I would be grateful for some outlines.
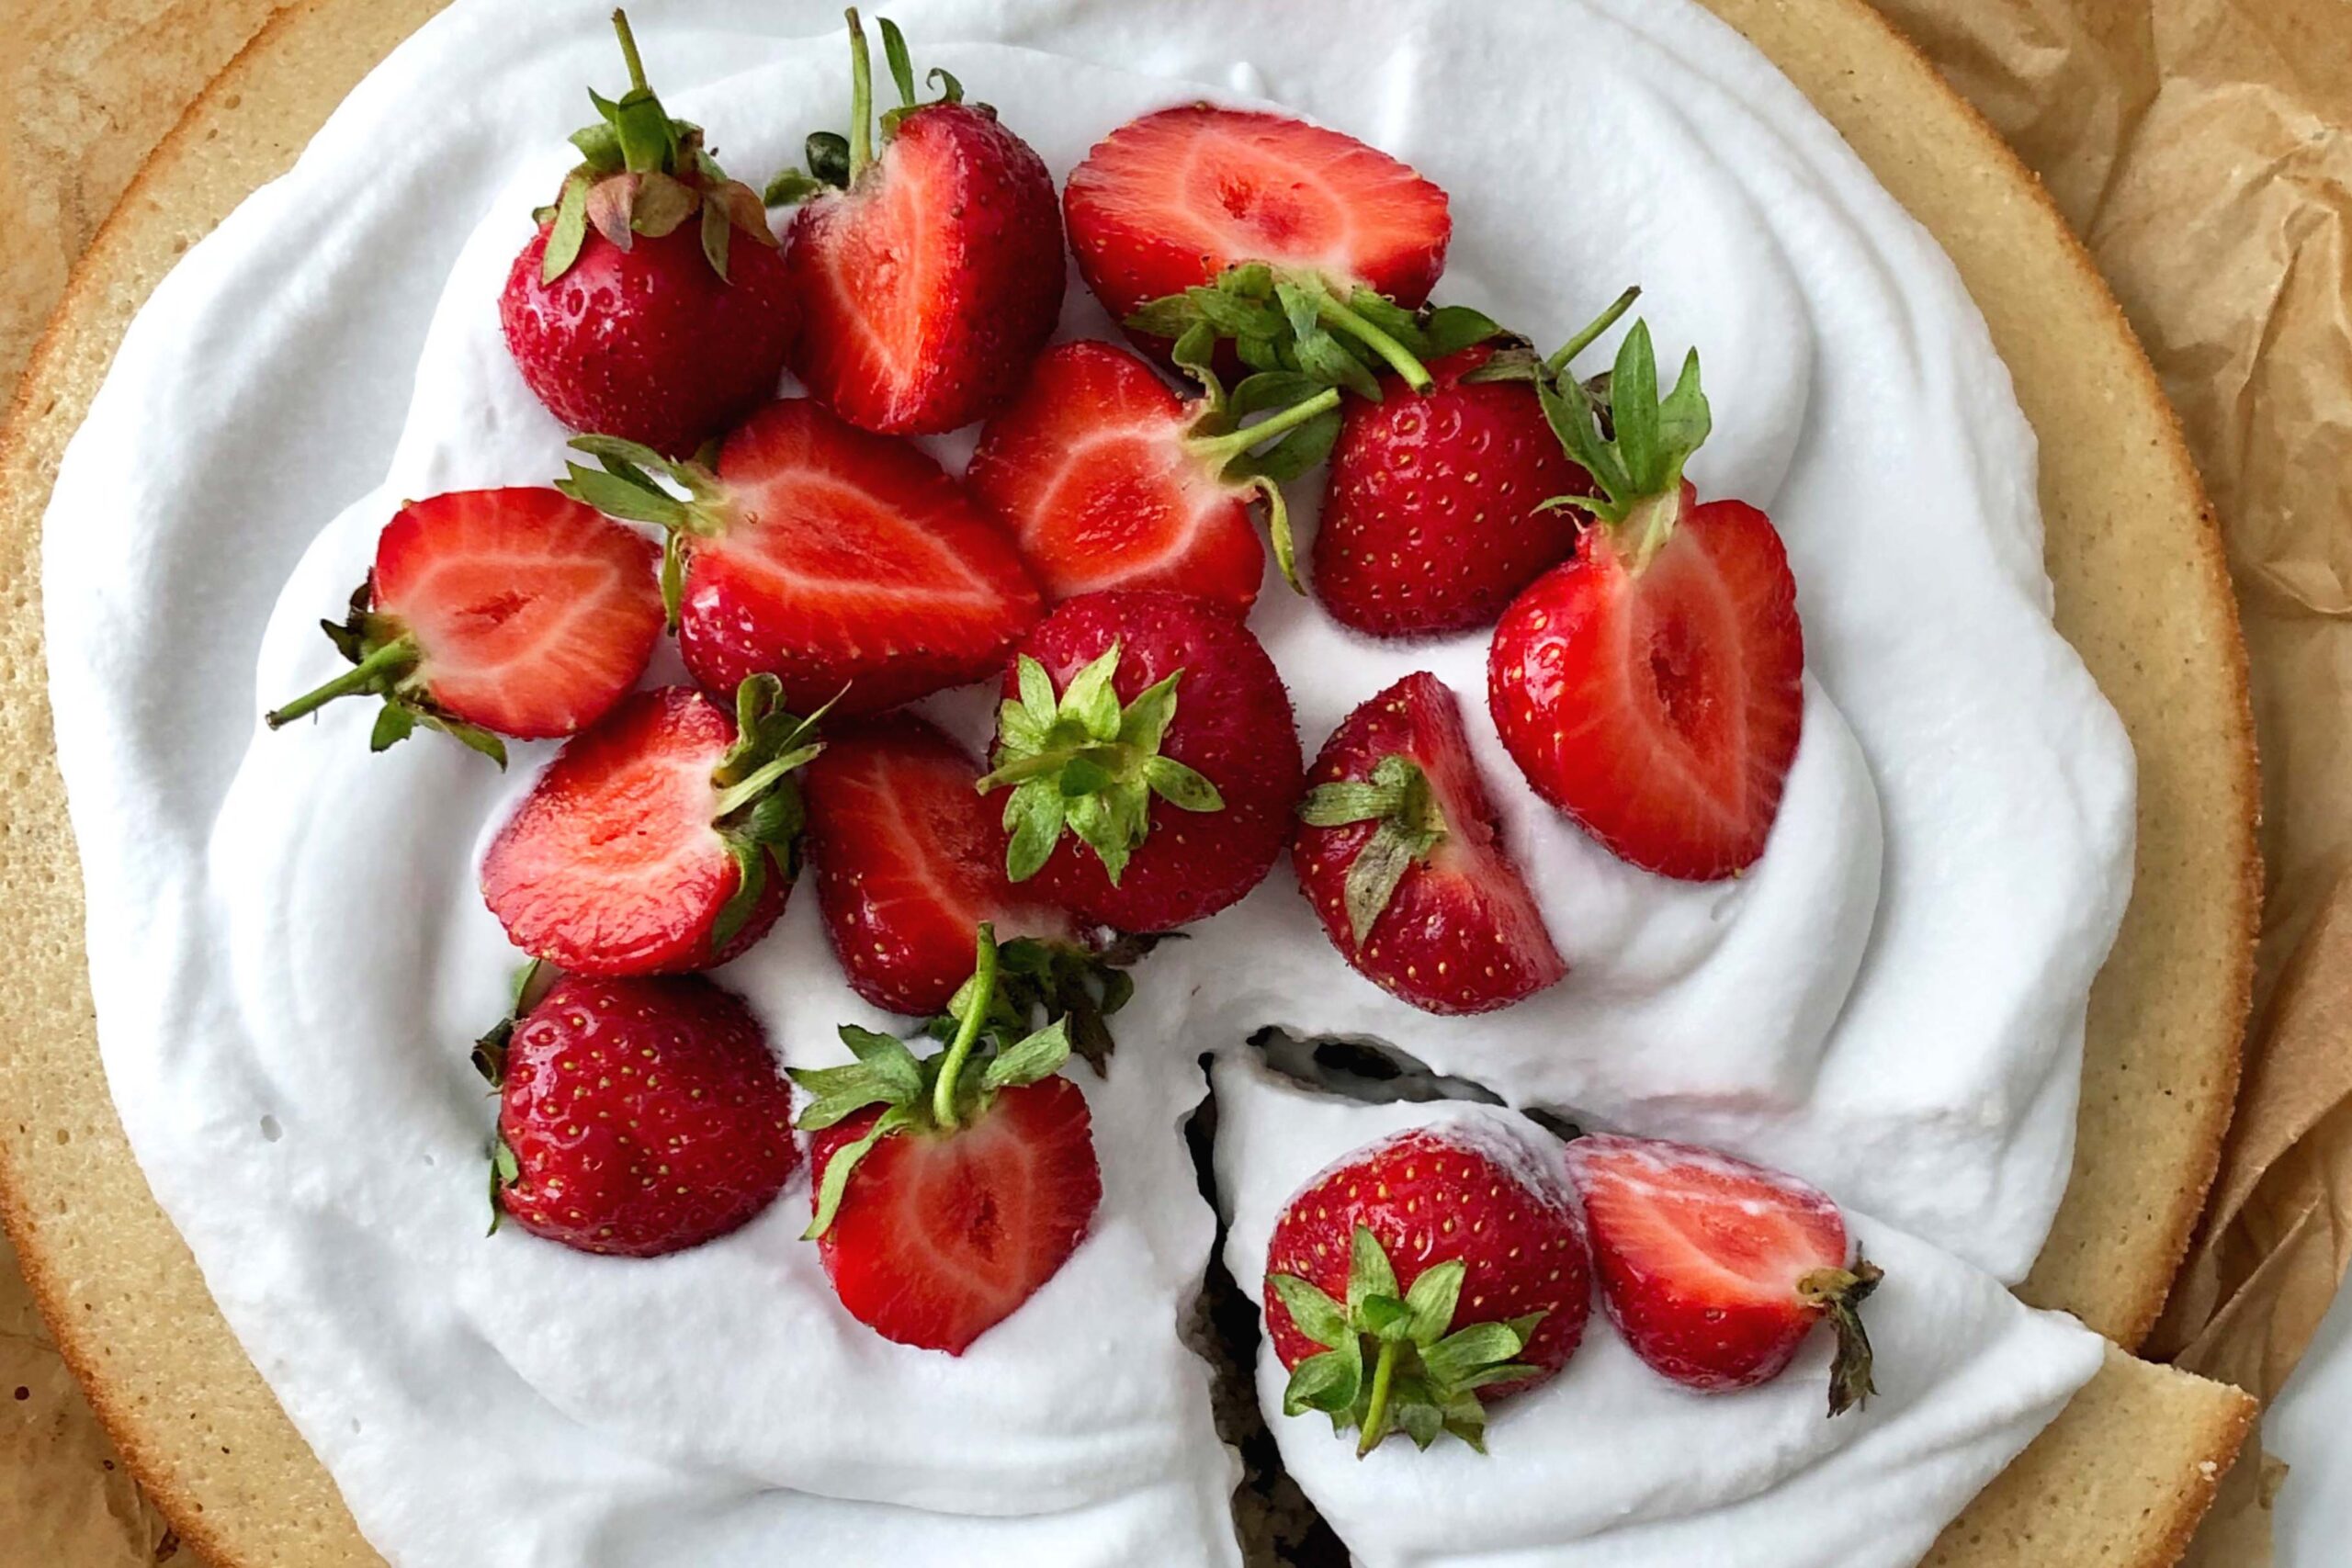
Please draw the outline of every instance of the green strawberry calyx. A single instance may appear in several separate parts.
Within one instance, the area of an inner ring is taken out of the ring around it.
[[[1347,389],[1374,403],[1383,400],[1379,376],[1392,372],[1416,391],[1426,391],[1434,382],[1426,362],[1496,336],[1501,330],[1491,319],[1468,307],[1452,306],[1408,310],[1364,284],[1339,285],[1313,269],[1284,267],[1260,260],[1233,264],[1209,282],[1146,302],[1122,322],[1133,332],[1179,344],[1190,333],[1205,331],[1207,344],[1229,341],[1239,362],[1255,371],[1283,371],[1307,376],[1318,386]]]
[[[857,9],[845,11],[852,67],[852,112],[848,135],[831,131],[812,132],[803,144],[807,171],[788,166],[775,175],[764,189],[763,201],[770,207],[795,205],[829,191],[851,188],[879,156],[879,146],[886,144],[907,117],[922,108],[964,103],[964,88],[953,73],[936,67],[927,73],[927,82],[940,96],[927,102],[920,99],[910,51],[900,29],[888,17],[877,18],[887,62],[900,105],[881,114],[876,138],[870,51]],[[995,111],[987,105],[974,104],[972,109],[992,117]]]
[[[1456,1258],[1427,1267],[1402,1291],[1384,1247],[1367,1225],[1357,1224],[1351,1238],[1346,1301],[1337,1301],[1303,1277],[1271,1273],[1267,1281],[1302,1334],[1325,1348],[1294,1367],[1283,1398],[1286,1416],[1315,1410],[1329,1416],[1335,1435],[1355,1429],[1360,1459],[1399,1430],[1424,1450],[1446,1433],[1484,1453],[1485,1412],[1476,1391],[1536,1376],[1539,1369],[1518,1361],[1545,1314],[1454,1326],[1467,1265]]]
[[[1861,1405],[1876,1392],[1871,1373],[1872,1350],[1858,1308],[1881,1282],[1884,1272],[1858,1252],[1849,1268],[1819,1269],[1804,1276],[1797,1284],[1798,1295],[1830,1321],[1838,1339],[1830,1376],[1827,1413],[1831,1418]]]
[[[345,695],[373,695],[383,702],[370,735],[370,751],[380,752],[408,738],[420,726],[446,733],[504,769],[508,758],[503,739],[490,729],[457,717],[433,698],[429,663],[418,641],[399,618],[373,609],[373,573],[352,594],[345,621],[322,620],[323,634],[354,667],[264,715],[266,726],[274,731]]]
[[[884,1109],[862,1136],[836,1150],[826,1165],[805,1239],[819,1239],[831,1229],[857,1166],[883,1139],[907,1134],[949,1135],[984,1117],[1000,1091],[1041,1081],[1062,1069],[1071,1053],[1067,1021],[1057,1016],[1032,1032],[1007,1025],[1008,1010],[998,1006],[1001,957],[991,924],[981,922],[978,929],[975,972],[951,1000],[946,1016],[955,1023],[944,1050],[919,1059],[901,1038],[848,1024],[838,1034],[856,1060],[833,1067],[786,1069],[795,1083],[813,1098],[796,1123],[803,1131],[820,1132],[876,1105]]]
[[[534,957],[516,970],[511,981],[507,1010],[501,1020],[475,1041],[469,1059],[494,1096],[503,1088],[508,1050],[515,1030],[560,978],[560,972],[545,960]],[[505,1214],[503,1192],[522,1179],[518,1159],[502,1133],[494,1131],[489,1152],[489,1202],[491,1217],[486,1235],[497,1235]]]
[[[650,85],[626,14],[616,9],[611,16],[632,85],[617,101],[589,91],[600,120],[571,134],[582,161],[565,175],[557,201],[534,215],[549,231],[538,275],[542,285],[553,284],[576,264],[592,229],[623,252],[632,249],[636,237],[662,238],[696,218],[704,257],[722,282],[729,278],[729,252],[737,232],[773,250],[779,245],[759,197],[748,185],[729,178],[705,146],[700,127],[670,118]]]
[[[567,461],[567,477],[555,482],[556,490],[610,516],[662,527],[666,535],[660,581],[668,629],[677,630],[687,560],[695,538],[714,538],[725,533],[735,518],[725,485],[715,469],[715,442],[692,460],[675,460],[642,445],[613,436],[590,434],[571,438],[570,446],[597,459],[598,468]],[[682,497],[662,482],[685,492]]]
[[[1340,390],[1296,370],[1261,370],[1243,378],[1228,391],[1213,366],[1216,339],[1210,323],[1201,319],[1185,329],[1170,348],[1174,364],[1204,387],[1182,438],[1185,450],[1223,485],[1252,491],[1266,507],[1269,537],[1284,581],[1299,594],[1306,592],[1297,571],[1295,543],[1283,487],[1328,456],[1341,428]]]
[[[1166,732],[1177,713],[1181,669],[1121,705],[1114,687],[1122,649],[1116,642],[1074,675],[1057,698],[1048,673],[1035,659],[1024,654],[1016,660],[1019,696],[1002,702],[990,770],[976,785],[984,794],[1010,787],[1002,819],[1010,836],[1006,863],[1008,877],[1017,883],[1037,874],[1068,829],[1094,852],[1112,885],[1118,886],[1129,859],[1148,835],[1150,803],[1157,797],[1182,810],[1203,813],[1223,810],[1223,798],[1210,780],[1160,750]]]
[[[1355,945],[1361,949],[1411,865],[1427,861],[1449,836],[1445,816],[1423,769],[1413,759],[1399,752],[1381,756],[1367,780],[1338,780],[1315,786],[1301,802],[1297,815],[1310,827],[1335,828],[1368,821],[1378,824],[1349,866],[1343,884],[1343,899]]]
[[[1162,941],[1182,940],[1180,933],[1119,934],[1100,947],[1019,936],[1000,942],[988,1027],[1003,1039],[1018,1038],[1057,1020],[1066,1025],[1072,1055],[1085,1060],[1099,1077],[1104,1076],[1115,1045],[1109,1021],[1133,998],[1135,984],[1130,969]],[[953,1008],[927,1021],[925,1032],[942,1043],[951,1043],[963,1025],[959,1013]]]
[[[770,673],[750,675],[738,685],[735,700],[736,739],[712,772],[711,783],[717,793],[712,821],[738,871],[738,885],[716,918],[709,938],[714,948],[724,947],[741,929],[759,902],[771,874],[783,874],[788,881],[797,871],[797,845],[807,815],[794,773],[824,750],[816,734],[817,724],[839,699],[838,694],[808,716],[795,716],[785,707],[780,680]]]

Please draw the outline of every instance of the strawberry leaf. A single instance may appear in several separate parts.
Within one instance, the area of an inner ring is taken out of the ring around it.
[[[1352,1339],[1348,1349],[1336,1349],[1305,1359],[1294,1371],[1283,1393],[1283,1413],[1294,1416],[1313,1409],[1336,1416],[1352,1409],[1358,1400],[1362,1377],[1361,1355],[1352,1351]]]
[[[1368,781],[1335,781],[1317,785],[1303,799],[1297,813],[1309,827],[1335,828],[1369,820],[1379,824],[1349,867],[1342,891],[1355,944],[1363,946],[1411,865],[1426,860],[1446,839],[1449,829],[1441,806],[1420,765],[1399,752],[1381,757]]]
[[[981,1089],[988,1091],[1036,1082],[1060,1070],[1071,1055],[1066,1022],[1058,1019],[1001,1051],[987,1063],[980,1078]]]
[[[1392,1266],[1384,1247],[1368,1226],[1359,1223],[1354,1228],[1351,1239],[1347,1303],[1351,1318],[1361,1314],[1364,1302],[1374,1296],[1396,1298],[1398,1294],[1397,1282]]]
[[[1351,1342],[1356,1332],[1343,1306],[1307,1280],[1294,1275],[1276,1273],[1269,1276],[1269,1281],[1302,1334],[1317,1344],[1335,1349]]]
[[[1874,1392],[1871,1348],[1859,1312],[1860,1303],[1874,1292],[1884,1272],[1858,1253],[1850,1269],[1821,1269],[1806,1275],[1798,1283],[1799,1294],[1830,1320],[1838,1338],[1828,1393],[1828,1414],[1831,1418],[1862,1405]]]

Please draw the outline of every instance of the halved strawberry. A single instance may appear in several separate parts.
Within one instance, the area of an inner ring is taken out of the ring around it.
[[[1296,578],[1280,481],[1318,459],[1337,428],[1338,392],[1289,387],[1290,404],[1257,424],[1237,428],[1238,420],[1259,405],[1229,400],[1212,377],[1206,396],[1183,402],[1145,362],[1110,344],[1082,340],[1057,345],[1039,358],[1020,398],[986,424],[965,479],[976,500],[1004,522],[1050,602],[1114,588],[1164,588],[1193,593],[1245,611],[1255,602],[1265,557],[1250,519],[1250,502],[1262,499],[1284,576]],[[1286,435],[1281,445],[1255,457],[1253,451]]]
[[[1351,137],[1282,116],[1193,104],[1149,113],[1118,129],[1092,149],[1065,184],[1064,208],[1073,253],[1088,285],[1115,318],[1124,321],[1148,303],[1210,282],[1238,263],[1263,263],[1301,281],[1317,280],[1341,300],[1363,289],[1409,310],[1422,304],[1441,273],[1451,230],[1446,194],[1408,166]],[[1178,333],[1146,323],[1131,329],[1150,352],[1163,353]]]
[[[1686,1386],[1714,1393],[1750,1387],[1780,1375],[1816,1324],[1831,1322],[1839,1339],[1827,1396],[1830,1416],[1859,1404],[1872,1392],[1870,1345],[1857,1309],[1882,1279],[1882,1270],[1852,1253],[1841,1211],[1826,1195],[1796,1179],[1690,1145],[1591,1134],[1566,1145],[1567,1167],[1582,1199],[1606,1307],[1636,1354],[1653,1369]]]
[[[874,146],[870,63],[857,12],[847,13],[854,69],[851,135],[810,137],[811,175],[788,170],[768,187],[770,202],[802,200],[785,261],[805,310],[792,365],[810,391],[856,426],[894,434],[941,433],[977,419],[1014,394],[1026,366],[1057,324],[1064,285],[1061,231],[1051,179],[1040,157],[986,107],[964,104],[961,85],[942,70],[930,74],[944,89],[939,101],[918,104],[912,68],[899,31],[886,18],[880,28],[901,106],[882,117],[880,147]]]
[[[975,789],[981,769],[956,742],[925,720],[899,714],[830,737],[825,751],[808,767],[803,780],[808,816],[806,849],[826,928],[854,990],[876,1006],[910,1016],[941,1012],[973,970],[973,929],[984,919],[1007,934],[1069,943],[1077,933],[1069,915],[1013,888],[1004,871],[1005,835],[995,810]]]
[[[500,735],[533,739],[567,736],[598,718],[635,685],[650,660],[662,620],[651,544],[549,488],[454,491],[403,505],[379,536],[372,573],[353,596],[345,622],[321,624],[355,668],[265,716],[273,730],[341,696],[364,694],[383,699],[370,745],[379,751],[407,737],[418,724],[443,730],[504,764]]]
[[[1157,590],[1118,590],[1065,601],[1024,639],[1004,679],[997,739],[984,789],[1006,789],[1007,872],[1017,884],[1035,875],[1043,894],[1085,919],[1132,932],[1158,932],[1204,918],[1240,899],[1266,875],[1283,846],[1300,786],[1301,759],[1288,693],[1265,649],[1230,609],[1193,596]]]
[[[690,687],[667,687],[641,693],[564,747],[495,836],[481,866],[484,899],[517,947],[572,973],[614,976],[671,973],[712,967],[743,951],[773,924],[790,890],[803,807],[790,773],[818,753],[811,725],[782,709],[773,677],[745,681],[732,717]]]
[[[1534,789],[1623,859],[1663,875],[1703,881],[1736,875],[1763,854],[1801,736],[1804,647],[1793,581],[1781,538],[1762,511],[1734,500],[1699,503],[1681,469],[1710,427],[1694,351],[1671,393],[1661,400],[1647,326],[1638,321],[1623,344],[1608,388],[1612,438],[1600,434],[1591,396],[1569,375],[1538,378],[1537,392],[1599,492],[1572,502],[1595,516],[1575,558],[1536,581],[1505,612],[1493,637],[1488,704],[1501,738]]]
[[[602,461],[604,472],[574,465],[560,488],[613,514],[663,525],[672,533],[664,581],[687,668],[708,692],[724,697],[754,673],[776,676],[789,704],[806,710],[838,696],[843,713],[867,713],[988,675],[1040,613],[1039,596],[1007,536],[921,448],[851,427],[808,399],[773,401],[726,437],[715,469],[670,461],[643,447],[591,436],[571,443]],[[681,501],[649,477],[658,473],[688,491]]]
[[[616,102],[590,93],[602,118],[571,138],[583,154],[511,267],[499,304],[505,339],[522,378],[549,412],[571,429],[604,432],[683,456],[734,417],[775,394],[798,316],[790,278],[758,195],[723,173],[704,146],[701,129],[670,118],[649,86],[626,17],[612,16],[632,85]]]
[[[1540,909],[1500,838],[1492,806],[1469,749],[1455,695],[1431,674],[1410,674],[1353,711],[1334,732],[1313,764],[1292,852],[1301,887],[1334,944],[1360,972],[1396,996],[1432,1013],[1476,1013],[1512,1004],[1557,981],[1567,972],[1546,931]]]
[[[790,1076],[815,1098],[799,1122],[814,1134],[811,1227],[831,1282],[847,1311],[889,1340],[960,1354],[979,1336],[1014,1312],[1066,1263],[1083,1238],[1102,1197],[1102,1181],[1085,1097],[1059,1070],[1070,1052],[1064,1021],[1018,1037],[996,1004],[996,936],[981,926],[972,982],[957,998],[956,1032],[945,1050],[919,1061],[899,1039],[845,1026],[840,1032],[859,1060],[841,1068],[795,1069]]]

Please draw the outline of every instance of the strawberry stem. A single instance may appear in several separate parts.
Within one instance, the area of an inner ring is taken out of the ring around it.
[[[956,1107],[957,1080],[992,1009],[999,963],[999,952],[991,924],[985,921],[978,923],[976,968],[956,1034],[941,1064],[933,1088],[932,1111],[933,1123],[942,1131],[953,1131],[958,1125]]]
[[[853,99],[850,132],[850,181],[854,186],[858,176],[873,161],[872,91],[871,64],[868,48],[857,10],[854,6],[845,12],[852,57]]]
[[[1340,393],[1337,388],[1327,388],[1312,397],[1273,413],[1260,422],[1216,435],[1187,438],[1186,448],[1217,470],[1232,459],[1295,429],[1340,403]]]
[[[379,647],[349,670],[266,715],[265,723],[272,730],[316,710],[337,698],[370,690],[379,680],[399,678],[415,667],[420,652],[413,637],[401,636]]]
[[[1326,290],[1317,301],[1317,316],[1326,326],[1348,333],[1374,350],[1386,363],[1417,392],[1424,392],[1432,385],[1433,378],[1420,360],[1395,338]]]
[[[610,17],[618,39],[629,76],[632,89],[638,91],[650,91],[646,75],[637,45],[624,11],[616,7]]]
[[[1399,1350],[1398,1341],[1383,1338],[1375,1362],[1367,1404],[1362,1420],[1357,1452],[1360,1459],[1368,1455],[1387,1434],[1391,1386]]]
[[[1620,319],[1640,297],[1641,289],[1638,285],[1627,288],[1597,317],[1565,344],[1544,363],[1543,373],[1547,379],[1555,378],[1582,352]]]

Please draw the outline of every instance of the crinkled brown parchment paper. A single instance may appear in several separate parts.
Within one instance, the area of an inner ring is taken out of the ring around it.
[[[2206,1224],[2149,1351],[2270,1396],[2308,1344],[2352,1252],[2352,6],[2338,0],[1876,0],[2035,167],[2114,287],[2175,401],[2226,531],[2250,654],[2264,771],[2268,902],[2246,1083]],[[0,252],[0,385],[13,378],[71,264],[157,137],[272,8],[270,0],[11,0],[9,56],[0,65],[0,202],[17,239]],[[115,1462],[40,1325],[0,1243],[0,1537],[27,1562],[94,1568],[150,1562],[174,1547]],[[2278,1474],[2249,1461],[2231,1479],[2198,1548],[2209,1568],[2252,1568],[2268,1559],[2267,1502]]]

